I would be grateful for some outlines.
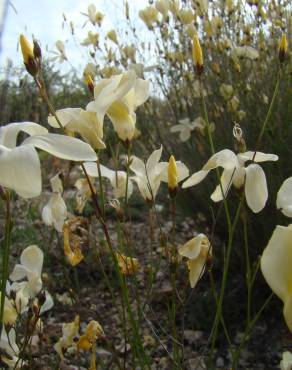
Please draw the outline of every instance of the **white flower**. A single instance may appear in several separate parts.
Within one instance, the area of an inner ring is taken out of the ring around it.
[[[111,184],[113,188],[114,196],[116,198],[121,198],[125,197],[126,193],[127,179],[127,173],[124,171],[115,171],[108,168],[106,166],[100,165],[101,176],[109,179]],[[88,174],[92,177],[99,177],[97,167],[97,165],[93,163],[85,163],[84,165]],[[133,187],[132,180],[129,176],[128,180],[128,184],[127,197],[129,198],[133,191]]]
[[[67,58],[65,51],[65,47],[64,43],[60,40],[57,40],[55,44],[57,51],[58,52],[53,51],[51,52],[57,56],[51,58],[52,61],[57,61],[57,59],[60,63],[64,63],[63,62],[68,59]]]
[[[149,82],[137,77],[133,70],[123,74],[113,76],[108,79],[103,79],[96,84],[94,90],[94,101],[89,103],[86,109],[97,113],[98,121],[103,122],[106,113],[114,125],[114,128],[121,140],[125,141],[133,138],[135,131],[136,116],[135,111],[139,105],[143,104],[148,99],[149,93]]]
[[[0,185],[16,191],[17,194],[25,198],[31,198],[40,195],[42,186],[41,179],[41,168],[39,158],[35,148],[42,149],[55,156],[61,158],[74,161],[95,161],[97,158],[95,153],[89,145],[77,139],[69,137],[63,135],[51,134],[43,127],[33,122],[24,122],[20,123],[13,123],[0,127]],[[17,138],[20,130],[31,136],[27,138],[18,146],[16,146]]]
[[[16,343],[16,333],[14,328],[10,329],[8,336],[4,327],[2,330],[0,342],[0,346],[1,350],[5,352],[7,356],[1,354],[1,359],[4,363],[8,365],[10,369],[14,369],[19,358],[18,356],[20,351],[18,346]],[[17,365],[16,369],[20,369],[23,365],[23,361],[19,361],[18,365]]]
[[[10,280],[14,281],[18,281],[27,278],[27,282],[25,286],[24,291],[31,297],[33,297],[41,291],[42,287],[42,281],[41,277],[43,262],[43,253],[35,244],[24,249],[20,257],[20,264],[16,264],[13,271],[10,276]]]
[[[284,181],[279,190],[277,196],[277,202],[276,200],[277,209],[280,209],[283,214],[288,217],[292,217],[292,176]]]
[[[140,192],[142,196],[145,200],[152,201],[156,195],[161,182],[164,175],[167,170],[168,162],[159,162],[162,152],[162,145],[159,149],[154,151],[149,157],[145,165],[141,159],[135,156],[132,156],[131,159],[130,169],[136,174],[133,179],[137,184]]]
[[[190,139],[191,135],[191,131],[195,130],[196,129],[202,132],[204,131],[205,123],[205,122],[202,117],[197,117],[194,121],[190,122],[189,118],[187,118],[180,120],[180,124],[172,126],[170,129],[171,133],[178,132],[180,133],[180,140],[184,142]]]
[[[106,147],[103,141],[103,122],[98,120],[96,113],[87,111],[80,108],[64,108],[66,109],[57,110],[56,114],[62,125],[68,132],[73,134],[76,133],[80,134],[84,141],[91,145],[95,149],[103,149]],[[48,118],[48,122],[51,126],[55,128],[59,128],[58,122],[54,116],[50,115]]]
[[[221,178],[221,184],[222,188],[218,185],[210,198],[215,202],[221,201],[226,195],[232,183],[239,190],[244,184],[246,201],[250,209],[255,213],[260,212],[265,206],[268,196],[268,192],[265,174],[262,169],[258,164],[253,163],[244,168],[245,162],[253,160],[254,162],[277,161],[279,156],[272,154],[267,154],[259,152],[258,151],[254,157],[254,152],[250,151],[236,155],[235,153],[228,149],[224,149],[211,157],[201,170],[192,175],[189,179],[185,181],[182,187],[185,188],[196,185],[202,181],[212,169],[219,167],[223,167],[223,172]]]
[[[274,293],[283,301],[284,305],[283,313],[287,325],[290,331],[292,332],[292,272],[291,265],[292,267],[292,223],[286,227],[278,225],[274,231],[272,236],[268,244],[263,253],[261,260],[261,270],[266,281]]]
[[[45,206],[42,211],[42,218],[44,223],[49,226],[53,226],[58,231],[62,233],[63,225],[67,217],[67,208],[62,196],[63,189],[62,182],[58,174],[50,179],[53,193],[49,201]]]
[[[180,255],[189,258],[187,263],[189,271],[189,277],[191,288],[194,288],[201,276],[203,275],[207,258],[212,255],[212,251],[209,240],[205,234],[199,234],[190,240],[185,244],[179,248],[178,252]]]
[[[233,58],[247,58],[253,60],[255,60],[259,58],[259,52],[255,48],[248,46],[242,46],[238,47],[235,47],[232,52],[233,56]]]
[[[282,355],[282,359],[280,363],[280,370],[291,370],[292,368],[292,356],[291,352],[287,351],[285,351]]]
[[[94,45],[92,46],[97,47],[99,42],[99,35],[98,33],[94,33],[91,31],[89,31],[87,36],[81,43],[81,45],[85,46]]]

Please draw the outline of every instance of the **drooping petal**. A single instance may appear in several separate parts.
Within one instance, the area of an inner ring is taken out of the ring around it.
[[[159,149],[153,151],[151,155],[149,157],[146,163],[146,168],[148,175],[153,171],[155,167],[158,163],[161,157],[162,153],[162,144]]]
[[[41,171],[39,158],[37,152],[33,147],[21,145],[21,146],[10,149],[0,145],[0,184],[3,186],[13,190],[19,195],[24,198],[32,198],[40,195],[42,183],[41,182]]]
[[[13,148],[16,146],[17,138],[18,135],[21,131],[26,133],[31,136],[38,135],[43,135],[47,133],[48,131],[46,128],[36,123],[32,122],[21,122],[17,123],[11,123],[0,128],[0,145],[2,145],[8,148]]]
[[[223,200],[224,197],[226,197],[229,190],[232,184],[232,181],[234,174],[235,171],[231,169],[232,170],[224,170],[223,172],[220,180],[221,184],[217,185],[217,186],[214,192],[212,193],[211,198],[214,202],[218,202],[222,200]],[[223,195],[222,193],[223,190]]]
[[[277,202],[276,200],[277,209],[280,209],[284,215],[288,217],[292,217],[292,176],[284,181],[279,190],[277,196]]]
[[[180,135],[180,139],[183,143],[184,142],[190,139],[191,135],[191,129],[189,127],[185,127],[185,128],[181,130]]]
[[[239,167],[239,163],[236,154],[232,151],[228,149],[224,149],[224,150],[214,154],[207,162],[203,167],[203,170],[209,170],[214,169],[218,167],[222,167],[225,169],[233,169]]]
[[[131,171],[132,171],[138,176],[144,176],[145,174],[145,165],[143,161],[139,158],[135,156],[131,156],[131,162],[130,167]]]
[[[41,274],[43,263],[44,256],[43,253],[39,247],[35,245],[31,245],[24,249],[24,250],[21,255],[20,260],[21,264],[28,270],[37,273],[39,277]]]
[[[285,302],[292,292],[292,272],[291,268],[292,264],[292,224],[286,227],[277,225],[270,240],[261,257],[261,270],[267,283],[275,294],[284,302]]]
[[[199,280],[203,274],[205,269],[205,264],[206,260],[204,256],[199,255],[196,259],[194,259],[187,261],[187,263],[189,271],[189,276],[190,284],[191,288],[194,288]]]
[[[40,313],[42,314],[43,313],[49,310],[54,306],[54,302],[52,297],[50,293],[47,291],[45,291],[45,295],[46,299],[44,303],[41,307]]]
[[[201,170],[195,173],[188,179],[183,183],[182,188],[187,188],[198,184],[199,183],[208,175],[209,171],[210,170]]]
[[[247,204],[251,210],[255,213],[260,212],[264,207],[268,198],[268,191],[267,187],[266,178],[264,172],[260,166],[256,164],[251,164],[246,168],[245,195]]]
[[[252,160],[257,163],[269,161],[276,161],[278,160],[278,156],[273,154],[268,154],[260,152],[256,152],[256,155],[254,156],[255,151],[246,151],[248,152],[238,154],[238,157],[245,162],[245,161]]]
[[[30,145],[43,150],[59,158],[74,161],[96,161],[97,159],[96,154],[89,144],[82,142],[81,140],[63,135],[53,134],[48,134],[46,135],[34,136],[26,139],[22,144],[26,146]]]
[[[9,275],[10,280],[15,281],[21,280],[25,278],[27,276],[28,272],[27,268],[20,264],[16,264],[14,268],[12,274],[11,272],[10,277]]]
[[[80,108],[64,108],[66,109],[61,109],[56,111],[57,116],[60,121],[62,126],[65,127],[68,125],[70,126],[70,124],[74,124],[74,123],[78,117],[82,109]],[[60,127],[56,119],[53,115],[49,115],[48,117],[48,121],[49,125],[55,128],[60,128]]]
[[[190,259],[194,259],[198,257],[201,252],[202,248],[207,245],[209,245],[209,241],[206,235],[201,233],[202,234],[199,234],[195,237],[190,240],[178,249],[178,253],[182,256],[186,257]]]

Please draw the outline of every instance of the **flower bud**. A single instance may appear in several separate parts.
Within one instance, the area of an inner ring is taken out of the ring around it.
[[[171,197],[174,197],[176,194],[178,183],[177,171],[177,167],[175,159],[173,155],[171,155],[169,160],[168,171],[168,183],[169,193]]]
[[[197,73],[200,75],[203,71],[203,57],[202,50],[201,48],[199,39],[197,35],[195,35],[193,39],[192,50],[193,62],[197,70]]]
[[[85,80],[86,83],[88,88],[92,95],[94,94],[94,85],[93,80],[91,76],[88,72],[84,72],[84,76]]]
[[[20,44],[23,57],[23,60],[27,70],[32,76],[36,76],[36,75],[38,71],[38,67],[37,62],[34,55],[33,49],[31,45],[22,33],[20,36]]]
[[[42,54],[40,46],[36,40],[34,40],[33,43],[33,53],[35,58],[40,62],[42,58]]]
[[[281,39],[279,46],[279,57],[280,63],[283,63],[285,59],[287,54],[288,46],[287,41],[286,34],[283,33]]]

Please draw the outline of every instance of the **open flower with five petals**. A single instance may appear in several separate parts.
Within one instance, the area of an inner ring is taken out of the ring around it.
[[[260,212],[265,206],[268,196],[268,192],[265,174],[261,167],[257,163],[268,161],[277,161],[279,156],[272,154],[267,154],[260,152],[256,152],[249,151],[244,153],[236,154],[232,151],[228,149],[224,149],[211,157],[203,167],[203,169],[195,173],[187,180],[183,184],[182,188],[187,188],[198,184],[206,177],[211,170],[219,167],[223,167],[223,172],[220,180],[221,184],[219,184],[211,195],[211,199],[215,202],[221,201],[226,195],[232,183],[237,189],[239,189],[244,186],[246,201],[250,209],[255,213]],[[252,163],[245,167],[246,161],[252,161]]]

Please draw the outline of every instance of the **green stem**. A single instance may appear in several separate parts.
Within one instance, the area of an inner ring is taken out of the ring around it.
[[[2,256],[2,265],[1,288],[1,292],[0,327],[0,339],[2,334],[4,314],[4,310],[6,291],[6,285],[8,278],[9,262],[9,258],[11,242],[11,233],[13,224],[12,224],[10,204],[10,195],[8,191],[6,191],[5,196],[6,207],[5,224],[5,229],[4,244]]]

